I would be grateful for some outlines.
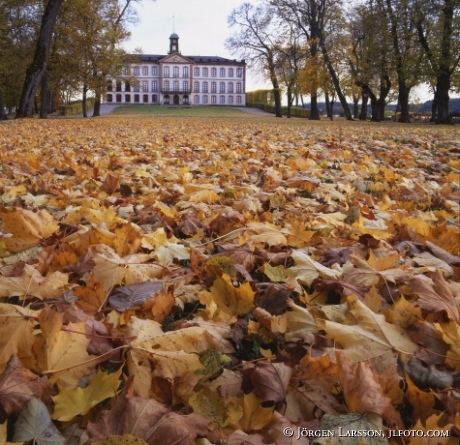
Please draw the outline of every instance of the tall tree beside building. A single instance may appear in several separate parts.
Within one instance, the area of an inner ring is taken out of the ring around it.
[[[273,87],[275,106],[275,113],[276,117],[282,117],[281,108],[281,92],[277,72],[277,62],[280,54],[279,49],[282,45],[279,24],[276,22],[273,8],[267,5],[259,6],[255,7],[249,3],[245,3],[238,8],[234,9],[228,18],[229,27],[236,29],[232,37],[228,38],[226,42],[226,47],[234,54],[249,61],[250,66],[260,66],[265,70],[268,75]]]
[[[16,115],[16,118],[33,117],[35,97],[43,75],[47,66],[50,53],[54,26],[61,7],[65,0],[48,0],[45,7],[41,20],[40,30],[37,40],[37,44],[32,62],[27,69],[20,100]]]

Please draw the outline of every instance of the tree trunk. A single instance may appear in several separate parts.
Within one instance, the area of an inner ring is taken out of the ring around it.
[[[329,95],[326,91],[325,95],[325,99],[326,113],[327,117],[329,118],[332,116],[330,116],[329,99]]]
[[[48,76],[46,70],[43,74],[41,81],[41,98],[40,119],[45,119],[47,118],[48,108],[48,97],[49,99],[48,90]]]
[[[375,121],[385,121],[385,100],[388,95],[391,88],[391,83],[388,75],[384,75],[381,80],[380,89],[380,95],[376,102],[377,117]],[[374,121],[374,112],[372,120]]]
[[[0,88],[0,120],[6,120],[8,119],[5,113],[4,99],[3,92],[2,88]]]
[[[311,110],[309,120],[320,120],[320,118],[317,100],[317,95],[315,94],[316,95],[311,95]]]
[[[332,97],[329,105],[330,109],[328,113],[329,115],[330,120],[333,121],[334,113],[333,115],[333,110],[335,102],[334,98]]]
[[[325,45],[323,41],[321,41],[322,52],[325,61],[335,89],[338,96],[343,109],[347,120],[353,120],[348,104],[344,95],[341,88],[340,83],[334,68],[331,61]]]
[[[399,93],[398,96],[398,106],[400,109],[401,114],[398,122],[405,123],[410,123],[410,116],[409,111],[410,113],[409,101],[410,87],[407,87],[405,80],[398,82]]]
[[[287,91],[287,118],[291,118],[291,107],[293,100],[292,95],[291,88],[292,87],[288,86]]]
[[[359,96],[355,95],[353,95],[353,115],[354,119],[358,119],[359,111]]]
[[[435,122],[437,116],[438,106],[438,94],[437,89],[435,86],[434,96],[431,109],[431,117],[430,122]]]
[[[362,90],[362,97],[361,110],[359,119],[362,121],[366,121],[367,119],[368,103],[368,99],[369,97],[367,93],[363,88]]]
[[[33,60],[27,69],[16,118],[21,118],[32,117],[35,97],[43,74],[46,69],[49,57],[53,32],[54,26],[60,9],[62,4],[65,0],[49,0],[46,5],[42,18],[41,25],[36,48]]]
[[[98,117],[100,116],[101,100],[101,96],[102,95],[98,94],[95,99],[93,113],[92,117]]]
[[[82,96],[82,105],[83,117],[86,118],[88,117],[87,112],[87,88],[86,84],[83,85]]]
[[[450,80],[450,76],[445,74],[441,74],[437,79],[437,111],[435,119],[435,124],[450,124],[451,120],[449,112],[449,100]]]
[[[362,111],[361,115],[360,120],[366,120],[367,116],[367,101],[369,97],[371,99],[372,117],[371,121],[378,121],[378,115],[377,98],[368,85],[360,81],[356,81],[355,84],[360,87],[361,87],[362,91],[363,98]],[[363,109],[364,111],[364,119],[363,116]]]

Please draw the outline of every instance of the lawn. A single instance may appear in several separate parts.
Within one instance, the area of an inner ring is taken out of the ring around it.
[[[171,106],[160,106],[140,105],[138,106],[120,106],[112,111],[111,116],[129,115],[139,117],[161,117],[170,118],[168,117],[181,118],[220,119],[243,119],[247,118],[251,119],[255,116],[238,109],[227,107],[223,107],[201,106],[197,107]]]
[[[456,127],[276,119],[226,108],[123,107],[106,117],[91,119],[20,120],[0,124],[0,401],[4,422],[0,433],[6,441],[29,441],[41,429],[49,442],[64,444],[63,436],[88,437],[92,443],[115,434],[133,434],[152,444],[171,445],[204,437],[211,443],[294,444],[300,427],[313,436],[324,429],[336,434],[317,443],[342,444],[338,432],[370,430],[388,435],[390,430],[441,430],[452,435],[458,431],[460,352],[460,163],[459,159],[460,133]],[[450,437],[438,443],[453,445],[457,439]]]

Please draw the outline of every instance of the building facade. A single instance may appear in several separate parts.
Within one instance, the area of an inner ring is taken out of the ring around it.
[[[210,56],[183,56],[179,50],[179,36],[174,33],[170,37],[170,49],[168,55],[139,55],[139,62],[131,65],[130,72],[124,74],[137,80],[131,84],[127,81],[119,80],[109,80],[105,99],[105,103],[171,105],[203,105],[246,106],[246,64],[244,60],[240,61]]]

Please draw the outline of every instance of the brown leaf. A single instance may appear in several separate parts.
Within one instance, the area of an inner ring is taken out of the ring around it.
[[[286,398],[286,392],[292,372],[292,368],[280,363],[275,364],[263,362],[257,362],[254,368],[247,370],[243,373],[243,386],[247,387],[252,386],[253,393],[263,401],[272,401],[276,403],[284,402]],[[250,385],[246,379],[250,378]]]
[[[42,399],[45,403],[51,403],[51,394],[53,388],[49,381],[44,377],[39,377],[27,369],[18,358],[15,353],[9,361],[8,366],[0,381],[0,404],[2,407],[0,414],[0,423],[3,423],[10,414],[18,414],[29,400],[35,397]]]
[[[411,279],[408,283],[414,293],[418,294],[418,299],[415,304],[431,312],[438,312],[445,311],[448,317],[460,324],[460,318],[457,303],[450,289],[447,285],[440,271],[439,270],[432,275],[434,286],[431,285],[427,280],[417,276],[417,277]]]
[[[364,414],[368,412],[372,412],[380,415],[387,421],[390,426],[396,426],[402,429],[404,428],[399,412],[392,406],[390,399],[383,394],[383,389],[375,372],[367,362],[362,362],[354,363],[336,350],[339,379],[347,406],[351,412]]]
[[[96,423],[88,423],[87,430],[90,438],[87,443],[91,444],[112,435],[116,435],[131,434],[142,438],[147,441],[153,432],[156,424],[162,416],[169,412],[171,409],[152,399],[146,399],[134,396],[133,376],[126,383],[121,394],[117,398],[113,406],[110,410],[103,411],[99,419]]]
[[[120,180],[120,176],[118,175],[116,176],[109,173],[100,188],[101,191],[106,191],[109,195],[114,193],[118,188],[120,183],[119,180]]]

